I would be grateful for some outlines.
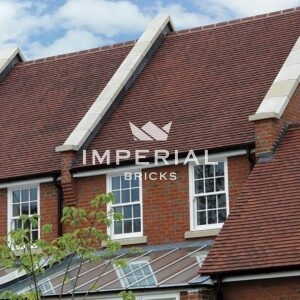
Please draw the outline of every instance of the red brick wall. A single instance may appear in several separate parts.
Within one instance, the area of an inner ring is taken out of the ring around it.
[[[54,184],[55,183],[42,183],[44,184],[40,184],[40,205],[41,227],[45,224],[52,224],[53,226],[53,230],[51,234],[47,234],[44,238],[48,239],[49,240],[54,239],[58,234],[58,201],[57,190]]]
[[[249,162],[246,156],[244,155],[245,156],[229,157],[228,160],[228,177],[229,199],[229,204],[231,210],[235,204],[236,200],[240,193],[250,173],[250,167]]]
[[[248,281],[236,283],[228,283],[224,284],[224,300],[293,300],[300,299],[300,276],[295,278],[290,278],[268,279],[262,280]]]
[[[7,233],[7,189],[0,189],[0,201],[1,205],[0,214],[0,235],[1,237],[6,235]]]
[[[300,95],[300,86],[298,86],[294,94],[280,119],[269,119],[254,121],[254,126],[256,137],[256,155],[258,156],[262,153],[267,152],[273,149],[273,146],[277,139],[279,135],[281,130],[287,122],[300,122],[300,107],[299,103]]]
[[[189,189],[188,166],[180,165],[178,166],[172,166],[160,167],[153,169],[144,170],[142,175],[148,177],[150,172],[160,172],[170,174],[170,172],[176,172],[177,180],[143,180],[143,207],[144,229],[144,235],[148,237],[148,244],[158,244],[184,241],[184,232],[190,230],[189,215]]]

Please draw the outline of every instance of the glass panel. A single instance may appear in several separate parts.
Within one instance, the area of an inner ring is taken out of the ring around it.
[[[226,209],[220,209],[222,210],[218,210],[218,221],[219,223],[223,223],[226,219]]]
[[[131,181],[131,187],[139,187],[139,178],[135,178],[135,177],[134,175]]]
[[[37,214],[37,202],[30,202],[30,214]]]
[[[21,190],[21,200],[24,204],[24,202],[28,202],[29,200],[29,189],[25,189]]]
[[[208,212],[208,224],[216,224],[217,222],[217,215],[216,210],[211,210],[209,211]]]
[[[13,204],[13,217],[17,217],[20,216],[20,204]]]
[[[132,233],[132,220],[124,220],[124,233]]]
[[[114,233],[117,234],[122,234],[122,222],[120,221],[115,221],[114,224]]]
[[[38,239],[38,231],[37,230],[33,230],[31,236],[32,236],[32,240],[35,241]]]
[[[120,202],[120,196],[121,198],[120,193],[120,191],[115,191],[113,192],[115,199],[115,204],[119,204]]]
[[[30,201],[37,201],[37,189],[35,188],[31,188],[30,191]]]
[[[13,203],[20,203],[20,190],[15,190],[17,191],[13,191]]]
[[[206,178],[210,177],[214,177],[214,165],[205,165],[205,176]]]
[[[140,217],[140,205],[133,205],[133,217],[135,218]]]
[[[135,188],[131,190],[131,201],[134,202],[139,201],[139,188]]]
[[[124,175],[123,177],[122,175],[121,180],[121,187],[122,189],[127,188],[131,187],[130,186],[130,180],[127,180]]]
[[[29,203],[22,203],[21,206],[21,214],[25,214],[28,215],[29,213]]]
[[[134,228],[134,232],[140,232],[141,230],[141,220],[139,219],[135,219],[133,220]]]
[[[195,194],[205,193],[204,192],[203,180],[196,180],[195,183]]]
[[[18,219],[19,220],[14,220],[13,223],[13,229],[15,230],[21,228],[22,228],[22,221]]]
[[[125,219],[131,219],[132,217],[132,207],[130,206],[125,206],[124,209],[124,214],[123,212],[124,218]]]
[[[207,206],[209,209],[218,207],[216,205],[216,196],[214,195],[210,195],[212,196],[207,196]]]
[[[226,196],[225,194],[222,194],[218,195],[218,208],[224,208],[222,207],[226,208]]]
[[[198,197],[197,200],[197,210],[205,210],[206,208],[206,197]]]
[[[118,177],[112,177],[112,190],[115,190],[120,189],[120,176],[116,176]]]
[[[224,178],[220,177],[222,178],[216,178],[216,191],[224,191],[225,189],[225,187]]]
[[[122,203],[126,203],[130,202],[130,191],[129,189],[127,190],[122,190]]]
[[[203,166],[201,165],[197,166],[195,166],[194,169],[194,179],[202,179],[203,177]]]
[[[213,192],[214,192],[214,179],[206,179],[205,182],[205,191],[206,193]]]
[[[202,212],[198,212],[197,215],[197,225],[205,225],[207,223],[206,220],[206,211],[200,211]]]
[[[224,162],[220,162],[216,165],[215,166],[215,176],[224,176]]]

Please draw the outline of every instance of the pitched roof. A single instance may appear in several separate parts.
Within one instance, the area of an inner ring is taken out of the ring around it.
[[[293,12],[264,16],[245,21],[236,22],[203,28],[198,28],[168,34],[137,80],[111,115],[89,146],[87,152],[87,164],[91,164],[91,150],[95,148],[100,154],[109,148],[111,152],[111,160],[114,160],[115,149],[127,149],[133,153],[135,149],[158,149],[165,149],[172,153],[176,148],[180,152],[187,152],[191,149],[195,150],[216,149],[248,144],[254,141],[254,135],[253,124],[247,120],[250,115],[254,114],[300,34],[300,9]],[[167,141],[135,141],[131,132],[129,121],[139,128],[149,121],[161,128],[172,121],[172,126]],[[75,167],[82,167],[81,155]]]
[[[89,149],[103,150],[128,149],[166,149],[171,152],[177,149],[182,152],[192,149],[196,150],[213,149],[243,145],[254,142],[253,124],[247,118],[255,112],[290,51],[300,33],[300,10],[296,9],[252,18],[167,34],[162,44],[157,50],[133,85],[129,90],[91,143]],[[17,64],[0,83],[0,151],[1,155],[0,168],[0,180],[43,173],[58,172],[60,168],[60,154],[55,152],[55,147],[61,145],[80,121],[131,49],[132,43],[62,56]],[[172,126],[167,142],[135,142],[130,131],[129,121],[139,127],[150,121],[161,127],[172,121]],[[79,156],[77,167],[83,166]]]
[[[0,179],[44,173],[60,170],[60,154],[55,152],[55,147],[62,144],[83,116],[133,46],[133,42],[127,44],[101,48],[64,55],[20,63],[18,63],[0,83],[0,101],[1,105],[0,114]]]
[[[289,128],[272,159],[266,162],[258,162],[254,168],[243,190],[217,238],[200,271],[201,274],[210,274],[240,272],[246,271],[250,272],[270,268],[300,267],[300,225],[299,221],[300,209],[299,203],[300,197],[300,174],[299,170],[300,160],[300,125]]]

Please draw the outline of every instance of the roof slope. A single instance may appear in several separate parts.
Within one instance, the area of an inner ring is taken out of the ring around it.
[[[89,108],[126,56],[132,47],[133,43],[129,45],[94,49],[87,52],[83,51],[78,54],[74,53],[69,55],[53,57],[43,60],[31,61],[17,64],[0,83],[0,151],[1,155],[0,162],[0,180],[5,178],[23,176],[60,170],[60,154],[55,152],[55,147],[62,144]]]
[[[203,274],[209,274],[250,271],[268,268],[277,268],[289,266],[300,266],[300,225],[299,221],[300,209],[300,174],[299,170],[300,160],[300,125],[288,130],[272,159],[268,162],[256,164],[242,192],[224,225],[200,271]]]
[[[300,9],[289,13],[275,14],[247,21],[239,21],[220,26],[205,28],[196,28],[191,30],[168,34],[164,41],[147,65],[139,77],[90,145],[87,152],[89,156],[94,148],[101,154],[107,149],[111,149],[111,160],[114,160],[114,153],[116,149],[127,149],[131,151],[138,149],[166,149],[173,153],[175,148],[182,152],[186,152],[191,149],[196,150],[213,149],[238,145],[243,145],[254,141],[254,134],[253,125],[248,120],[249,115],[254,114],[300,34]],[[173,121],[168,140],[164,142],[147,141],[139,142],[135,141],[132,135],[129,122],[140,128],[150,120],[160,128]],[[90,155],[87,160],[88,165],[92,161]],[[82,166],[82,162],[78,161],[77,167]]]

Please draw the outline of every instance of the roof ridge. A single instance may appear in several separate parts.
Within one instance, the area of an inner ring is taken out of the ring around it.
[[[300,6],[297,6],[297,7],[281,10],[271,12],[242,18],[224,21],[207,25],[185,29],[180,30],[168,33],[167,37],[168,36],[174,36],[193,32],[211,29],[223,27],[230,25],[240,24],[250,22],[248,21],[252,21],[259,20],[265,18],[277,16],[285,14],[288,14],[296,11],[300,11]]]
[[[112,49],[120,48],[122,47],[136,44],[137,40],[129,40],[131,41],[126,41],[109,45],[102,46],[79,51],[76,51],[68,53],[57,55],[41,58],[30,60],[23,62],[18,65],[29,65],[44,62],[53,61],[55,60],[67,58],[91,53],[104,51]]]

